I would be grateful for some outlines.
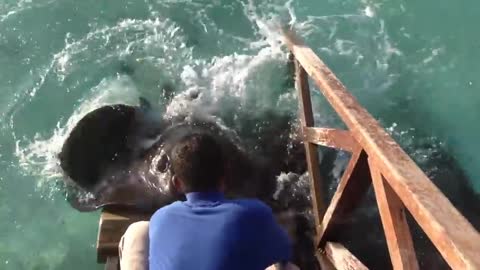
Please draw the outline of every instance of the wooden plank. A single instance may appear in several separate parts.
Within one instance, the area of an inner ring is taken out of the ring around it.
[[[119,261],[119,257],[113,256],[115,257],[109,257],[107,258],[105,266],[105,270],[119,270],[120,268]]]
[[[315,254],[321,270],[336,270],[332,263],[326,255],[324,251],[323,250],[319,252],[316,252],[316,254]]]
[[[145,220],[149,220],[152,214],[153,213],[143,213],[132,210],[124,209],[107,209],[102,212],[100,219],[97,240],[97,261],[100,263],[105,263],[108,257],[113,257],[118,256],[118,245],[121,237],[122,237],[129,225],[135,222]]]
[[[353,210],[358,205],[370,186],[371,182],[370,172],[368,166],[367,154],[361,150],[354,153],[351,158],[340,181],[336,191],[327,210],[323,219],[321,229],[318,235],[317,241],[321,247],[328,239],[329,236],[333,234],[335,225],[340,220]]]
[[[419,269],[418,261],[416,256],[412,239],[405,213],[405,209],[399,198],[384,179],[380,172],[375,166],[375,162],[370,159],[369,160],[373,184],[382,222],[386,238],[392,264],[395,270],[415,270]]]
[[[454,207],[451,203],[417,166],[412,160],[388,134],[380,125],[355,99],[327,66],[319,59],[317,55],[290,32],[285,32],[285,38],[287,45],[301,64],[348,127],[352,135],[367,153],[379,161],[377,165],[385,178],[418,223],[451,267],[455,269],[480,269],[480,257],[477,253],[480,249],[480,235],[473,227]]]
[[[347,249],[339,243],[327,242],[324,249],[324,253],[333,266],[338,270],[368,270],[368,268],[359,260]],[[318,254],[317,257],[318,259]]]
[[[361,148],[359,145],[351,135],[349,131],[327,128],[323,128],[303,127],[304,140],[315,144],[350,152],[352,153],[356,151]]]
[[[317,146],[311,143],[304,141],[307,163],[310,179],[310,187],[315,224],[318,232],[321,219],[323,216],[325,209],[324,201],[321,194],[323,181],[320,174],[319,167],[319,161],[318,157]],[[303,127],[310,127],[314,125],[314,118],[312,108],[310,93],[307,74],[306,74],[304,69],[295,60],[295,86],[297,90],[300,108],[301,110],[301,122]]]

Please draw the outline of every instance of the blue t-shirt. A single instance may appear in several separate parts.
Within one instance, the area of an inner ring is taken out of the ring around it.
[[[246,199],[240,200],[226,200],[220,192],[206,192],[204,193],[188,193],[186,202],[176,202],[160,209],[152,216],[149,227],[150,246],[149,251],[149,260],[150,270],[262,270],[275,263],[289,261],[291,256],[291,243],[285,231],[276,223],[271,209],[259,200]]]

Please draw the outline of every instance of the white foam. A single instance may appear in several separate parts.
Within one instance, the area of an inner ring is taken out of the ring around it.
[[[366,16],[371,18],[375,16],[375,14],[374,9],[370,6],[366,6],[364,10],[363,11],[365,15]]]
[[[298,197],[308,201],[311,197],[309,191],[308,193],[310,183],[308,173],[308,171],[301,175],[289,172],[283,172],[277,177],[276,186],[276,190],[272,196],[273,200],[280,200],[280,197],[283,192],[287,192],[289,198],[293,198]],[[288,190],[285,189],[289,186]]]
[[[424,63],[422,64],[427,64],[433,61],[434,61],[434,59],[444,52],[444,48],[435,48],[431,50],[431,55],[427,57],[422,61]]]
[[[70,35],[66,36],[64,48],[54,55],[50,66],[45,68],[40,81],[29,93],[34,96],[52,69],[61,81],[75,73],[78,66],[91,57],[91,44],[102,44],[94,50],[104,55],[103,59],[89,59],[103,62],[110,57],[129,56],[136,46],[141,46],[147,56],[136,61],[149,61],[171,68],[170,75],[174,75],[176,68],[183,69],[180,76],[184,89],[177,89],[177,93],[167,107],[166,117],[173,117],[180,114],[202,114],[206,117],[212,117],[222,126],[222,121],[216,116],[225,106],[240,105],[247,103],[247,98],[269,91],[265,82],[259,81],[257,86],[251,86],[252,77],[262,69],[271,69],[280,64],[285,64],[286,54],[282,48],[281,39],[276,19],[269,18],[252,7],[250,0],[249,5],[248,17],[257,28],[257,40],[247,40],[251,45],[244,54],[235,53],[208,59],[192,59],[191,48],[187,48],[181,28],[170,21],[157,18],[145,20],[125,19],[113,26],[98,28],[77,40],[72,40]],[[106,78],[97,86],[92,89],[90,95],[82,101],[74,112],[66,121],[59,121],[51,136],[37,134],[33,139],[17,139],[16,154],[23,169],[31,173],[37,173],[44,179],[56,178],[60,176],[56,155],[60,152],[62,144],[77,122],[87,113],[101,106],[116,103],[136,104],[139,93],[135,86],[127,76],[119,76],[115,78]],[[142,34],[136,40],[118,43],[118,36],[138,31]],[[279,104],[287,104],[289,99],[295,99],[293,95],[284,95],[281,100],[275,100],[261,106],[273,107]],[[230,99],[230,105],[226,104],[225,99]],[[113,44],[121,44],[115,47],[111,50]],[[197,94],[199,98],[191,98]],[[210,25],[204,23],[204,28]],[[289,12],[293,12],[290,6]]]

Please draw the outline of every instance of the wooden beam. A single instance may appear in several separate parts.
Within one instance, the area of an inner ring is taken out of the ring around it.
[[[337,129],[323,128],[303,127],[304,140],[315,144],[350,152],[352,153],[359,150],[361,148],[359,145],[351,135],[349,131],[341,130]]]
[[[324,201],[321,194],[323,181],[322,181],[319,169],[319,161],[318,157],[317,146],[311,143],[304,141],[307,163],[310,179],[310,187],[315,224],[318,232],[321,219],[323,217],[325,209]],[[306,74],[304,69],[295,60],[295,86],[297,90],[301,114],[301,120],[302,126],[310,127],[314,125],[314,118],[312,108],[310,93],[307,74]]]
[[[371,159],[369,161],[373,184],[380,214],[385,234],[392,264],[395,270],[418,270],[419,268],[412,239],[406,218],[405,209],[399,198],[384,179],[380,172],[375,166],[375,162]]]
[[[334,267],[338,270],[368,270],[368,268],[359,260],[347,249],[339,243],[327,242],[324,249],[325,254],[328,259]]]
[[[371,182],[370,172],[368,166],[367,154],[361,149],[353,154],[340,181],[336,191],[327,210],[323,219],[322,224],[317,241],[321,247],[326,242],[334,230],[335,224],[358,206],[358,205],[370,186]]]
[[[299,101],[300,111],[300,117],[302,126],[309,127],[314,127],[314,118],[312,105],[311,100],[309,84],[308,80],[308,76],[303,67],[299,63],[298,61],[295,61],[295,88],[296,86]]]
[[[319,264],[321,270],[336,270],[329,258],[328,258],[323,250],[322,250],[318,252],[317,251],[315,255]]]
[[[140,213],[134,210],[122,209],[104,209],[100,217],[99,227],[97,241],[97,261],[100,263],[105,263],[109,257],[114,257],[118,256],[118,245],[121,237],[122,237],[129,225],[135,222],[145,220],[149,220],[152,214],[153,213]]]
[[[285,40],[287,45],[306,71],[312,78],[323,94],[348,127],[352,135],[367,153],[379,161],[377,165],[388,182],[423,230],[451,267],[455,269],[480,269],[480,257],[477,253],[480,249],[480,235],[473,227],[454,207],[451,203],[428,178],[370,114],[363,108],[333,73],[318,57],[315,53],[290,32],[285,32]]]

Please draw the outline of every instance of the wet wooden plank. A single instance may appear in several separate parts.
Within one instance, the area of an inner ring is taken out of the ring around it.
[[[366,153],[361,150],[354,152],[351,158],[340,181],[336,191],[327,210],[323,219],[321,229],[318,235],[317,241],[321,247],[328,239],[329,235],[332,235],[335,230],[335,224],[353,210],[358,205],[370,186],[371,182],[370,172],[368,166],[368,159]]]
[[[100,217],[98,234],[97,239],[97,261],[100,263],[105,263],[108,257],[114,257],[118,256],[118,245],[121,237],[122,237],[129,225],[135,222],[145,220],[149,220],[152,214],[153,213],[143,213],[125,209],[109,209],[103,210]]]
[[[321,270],[336,270],[332,263],[326,255],[324,251],[323,250],[320,252],[316,252],[316,254],[315,254]]]
[[[405,212],[405,208],[398,197],[385,180],[378,169],[375,167],[375,163],[370,158],[369,161],[374,189],[385,234],[392,264],[395,270],[418,270],[419,267],[413,243],[412,238],[406,218]]]
[[[347,249],[341,244],[332,242],[327,242],[324,249],[325,255],[334,267],[335,269],[340,270],[368,270],[368,268],[359,260]]]
[[[323,94],[351,131],[351,134],[367,153],[378,160],[378,167],[393,189],[432,242],[453,269],[480,269],[480,257],[477,253],[480,249],[480,235],[473,227],[454,207],[451,203],[379,124],[357,101],[352,94],[347,91],[345,87],[334,74],[318,57],[315,53],[290,32],[286,31],[285,37],[286,44],[306,71],[312,78]]]
[[[304,140],[315,144],[338,149],[349,152],[354,152],[361,148],[355,140],[351,135],[349,131],[327,128],[320,128],[307,127],[303,128]]]
[[[325,209],[324,201],[321,194],[323,180],[321,178],[319,167],[319,163],[317,145],[304,141],[306,153],[307,164],[310,177],[310,187],[315,223],[318,232],[321,219],[323,216]],[[309,86],[307,74],[306,74],[304,69],[295,61],[295,86],[297,90],[300,108],[301,122],[303,127],[310,127],[314,125],[314,118],[312,108]]]

